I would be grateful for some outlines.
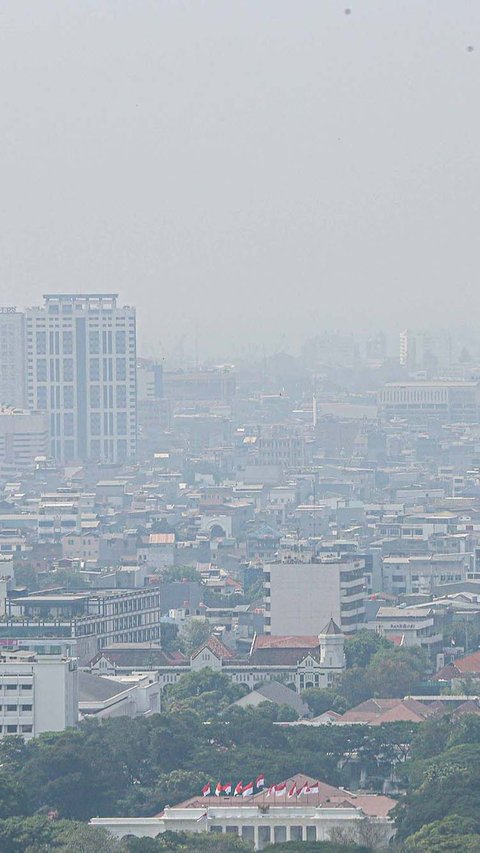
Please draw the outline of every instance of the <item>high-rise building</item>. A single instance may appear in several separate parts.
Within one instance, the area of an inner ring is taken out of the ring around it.
[[[23,313],[17,311],[14,306],[0,306],[0,405],[12,406],[22,408],[25,403],[25,351],[24,326],[25,318]]]
[[[135,308],[117,306],[117,294],[49,294],[44,296],[44,306],[26,310],[27,399],[29,408],[48,412],[52,456],[62,462],[82,461],[88,459],[106,462],[121,462],[135,457],[137,425],[136,402],[136,331]]]
[[[265,634],[284,636],[301,636],[317,634],[332,617],[344,634],[350,634],[361,628],[364,621],[365,585],[364,581],[365,559],[353,556],[337,558],[317,558],[304,563],[291,560],[264,564],[265,620]]]
[[[452,359],[452,342],[450,334],[443,329],[435,332],[419,331],[407,329],[400,332],[400,364],[411,369],[426,369],[431,371],[435,374],[440,370],[450,366]]]

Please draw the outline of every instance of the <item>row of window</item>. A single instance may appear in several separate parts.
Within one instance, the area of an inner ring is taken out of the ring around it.
[[[15,704],[8,704],[4,705],[0,704],[0,713],[9,713],[13,712],[20,713],[31,713],[33,708],[32,704],[23,704],[19,705]]]
[[[22,734],[33,733],[33,724],[23,724],[19,726],[16,724],[7,724],[5,725],[0,725],[0,734],[16,734],[20,733]]]

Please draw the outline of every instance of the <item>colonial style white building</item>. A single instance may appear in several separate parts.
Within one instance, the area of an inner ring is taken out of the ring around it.
[[[164,688],[176,683],[184,674],[208,668],[228,675],[234,683],[244,684],[253,689],[263,682],[275,680],[291,686],[299,693],[310,687],[326,688],[332,685],[336,676],[342,673],[345,668],[344,645],[344,635],[332,618],[320,634],[308,636],[254,636],[248,658],[238,658],[233,651],[213,635],[195,651],[190,658],[183,658],[177,654],[175,660],[163,665],[156,662],[154,669],[158,670],[160,687]],[[101,651],[91,660],[90,667],[92,672],[98,671],[105,675],[130,671],[116,665],[115,656],[106,651]]]
[[[303,841],[325,841],[341,829],[349,839],[365,843],[372,848],[384,848],[395,833],[389,814],[396,801],[383,795],[367,794],[357,795],[322,782],[318,783],[318,793],[300,796],[287,794],[295,787],[299,791],[305,783],[312,785],[317,781],[302,774],[298,774],[284,781],[285,794],[268,796],[266,791],[247,797],[232,797],[198,796],[176,806],[167,806],[161,814],[150,818],[93,818],[90,824],[104,828],[117,837],[128,835],[154,837],[166,831],[182,831],[232,834],[254,844],[255,850],[261,850],[270,842]]]

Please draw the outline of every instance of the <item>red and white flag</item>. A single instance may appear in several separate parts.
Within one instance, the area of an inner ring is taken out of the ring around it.
[[[222,789],[223,793],[227,795],[230,795],[232,790],[232,786],[231,783],[227,783]]]
[[[210,783],[207,783],[202,789],[202,796],[210,796],[211,794],[211,788]]]
[[[274,795],[275,791],[275,785],[272,785],[268,788],[266,796],[269,796]]]
[[[310,794],[319,794],[319,781],[315,782],[310,786],[309,791]]]
[[[253,781],[252,781],[245,786],[242,791],[242,797],[245,797],[253,795],[253,791],[254,785]]]
[[[255,782],[255,786],[258,788],[264,788],[265,786],[265,779],[264,774],[260,774],[257,778]]]
[[[218,782],[215,789],[215,796],[219,797],[221,794],[223,790],[223,788],[220,782]]]
[[[297,794],[297,788],[295,782],[292,787],[289,790],[287,795],[289,799],[295,797]]]
[[[305,782],[298,791],[298,796],[308,795],[309,791],[309,787],[307,782]]]
[[[286,783],[281,783],[275,786],[275,796],[281,796],[286,794],[287,788]]]
[[[239,782],[236,786],[234,790],[234,796],[241,796],[243,788],[242,787],[243,782]]]

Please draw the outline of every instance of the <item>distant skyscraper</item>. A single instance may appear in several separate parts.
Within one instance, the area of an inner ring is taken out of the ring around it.
[[[432,332],[406,329],[400,333],[400,364],[413,369],[427,369],[435,374],[440,370],[450,366],[452,359],[452,343],[450,334],[445,330],[440,330]]]
[[[117,306],[117,294],[47,294],[44,307],[27,309],[26,316],[27,385],[28,407],[48,411],[52,456],[63,462],[73,462],[87,459],[116,462],[134,458],[136,454],[136,325],[134,308]]]
[[[25,348],[24,327],[25,318],[23,313],[17,312],[16,307],[0,307],[0,405],[6,405],[21,408],[25,405]]]

